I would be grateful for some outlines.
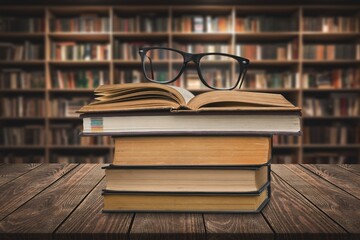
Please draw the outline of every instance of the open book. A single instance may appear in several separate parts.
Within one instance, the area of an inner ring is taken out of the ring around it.
[[[238,110],[261,111],[299,111],[300,109],[296,107],[288,101],[280,94],[260,93],[256,92],[234,91],[211,91],[194,96],[191,92],[183,88],[153,83],[135,83],[133,84],[102,85],[95,90],[95,101],[81,108],[78,112],[83,113],[110,112],[126,111],[137,110],[156,110],[169,109],[173,111],[180,110],[207,111],[229,111]]]
[[[109,135],[114,136],[137,135],[161,135],[188,134],[192,135],[217,134],[300,134],[300,109],[289,102],[281,95],[277,94],[237,91],[211,91],[195,96],[183,88],[151,83],[139,83],[135,84],[125,84],[101,86],[95,90],[95,101],[83,107],[79,111],[83,120],[83,135]]]

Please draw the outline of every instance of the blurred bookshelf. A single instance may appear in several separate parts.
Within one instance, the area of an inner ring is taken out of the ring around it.
[[[259,6],[242,5],[228,6],[128,6],[53,6],[45,7],[3,6],[0,10],[0,124],[0,162],[108,162],[113,152],[112,138],[79,138],[82,122],[74,111],[92,99],[93,89],[102,84],[144,82],[138,51],[140,46],[163,46],[176,48],[191,52],[203,52],[220,51],[249,58],[251,62],[242,90],[281,93],[294,104],[303,108],[303,136],[273,136],[273,163],[360,163],[360,6],[323,5]],[[187,88],[197,94],[207,90],[197,78],[196,69],[191,67],[173,84]],[[180,59],[162,59],[160,55],[158,60],[167,70],[168,64],[180,64]],[[222,70],[219,63],[219,75],[231,76]]]

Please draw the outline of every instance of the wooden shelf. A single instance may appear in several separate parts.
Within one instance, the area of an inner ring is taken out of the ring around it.
[[[101,151],[106,150],[110,150],[110,147],[106,146],[92,145],[50,145],[49,148],[51,150],[68,150],[66,151],[73,150],[77,151],[80,150],[99,150]]]
[[[45,150],[45,146],[41,145],[17,145],[19,146],[15,145],[0,145],[0,149],[3,150],[29,150],[34,151],[41,150]]]
[[[83,60],[85,61],[77,60],[51,60],[50,59],[49,64],[56,66],[107,66],[111,63],[110,62],[109,60]]]
[[[360,62],[359,60],[308,60],[306,59],[301,62],[305,65],[306,68],[308,64],[309,65],[312,67],[321,66],[327,66],[332,65],[332,67],[334,67],[333,65],[341,66],[344,65],[350,65],[359,64]]]
[[[48,34],[51,39],[54,40],[63,40],[82,41],[110,41],[110,33],[102,32],[50,32],[52,33]]]
[[[218,41],[230,41],[232,36],[232,34],[227,32],[209,33],[197,33],[191,32],[187,33],[179,32],[173,32],[172,34],[173,40],[174,42],[179,41],[191,42],[196,41],[203,41],[209,42]]]
[[[41,66],[45,65],[45,60],[15,60],[17,61],[11,60],[0,60],[0,66],[13,66]]]
[[[344,32],[325,33],[321,32],[303,32],[302,34],[305,41],[319,40],[320,41],[334,41],[351,40],[355,40],[359,38],[360,37],[360,33]]]
[[[248,40],[257,41],[265,41],[272,40],[270,41],[278,40],[276,41],[287,40],[291,40],[295,38],[299,37],[299,32],[246,32],[240,33],[238,32],[234,35],[236,36],[236,40],[243,40],[250,41]]]
[[[25,39],[34,40],[43,40],[45,37],[45,33],[41,32],[28,33],[26,32],[0,32],[0,37],[1,41],[10,40],[14,39],[17,40],[27,38]]]
[[[113,32],[113,34],[112,34],[116,39],[123,40],[145,40],[145,41],[150,39],[151,40],[159,40],[164,39],[166,42],[169,36],[169,32],[157,32],[149,33],[131,32]]]
[[[0,122],[25,122],[32,121],[30,122],[37,121],[45,121],[46,116],[40,117],[4,117],[0,116]]]
[[[286,144],[279,144],[275,145],[274,143],[273,148],[276,149],[292,149],[296,150],[300,148],[300,145],[298,144],[292,144],[294,145]]]
[[[273,6],[240,4],[236,5],[210,5],[183,6],[179,5],[169,6],[163,5],[141,6],[132,6],[121,4],[112,6],[99,4],[95,6],[29,6],[2,6],[0,12],[4,15],[39,17],[45,19],[46,31],[30,33],[26,32],[4,32],[0,33],[1,42],[22,42],[26,40],[43,44],[45,52],[45,59],[38,60],[18,61],[0,60],[0,69],[7,69],[42,70],[45,74],[45,89],[0,89],[0,95],[7,97],[28,96],[33,95],[50,101],[59,98],[86,97],[93,97],[93,89],[55,89],[51,87],[53,71],[65,69],[75,70],[80,69],[103,69],[109,71],[109,81],[114,84],[118,70],[136,69],[141,70],[141,60],[131,60],[115,59],[114,47],[116,42],[125,42],[143,44],[158,44],[163,43],[167,46],[174,47],[176,43],[183,44],[227,44],[230,53],[235,53],[237,43],[247,43],[251,44],[272,43],[297,42],[297,53],[298,59],[288,60],[250,60],[249,70],[282,71],[288,71],[298,74],[300,86],[303,86],[303,73],[308,69],[360,68],[360,59],[330,60],[302,59],[305,44],[320,43],[352,43],[360,44],[360,4],[351,6],[333,5],[298,5],[294,4]],[[76,42],[109,43],[111,52],[109,60],[92,60],[88,61],[76,60],[59,60],[51,59],[51,45],[53,41]],[[84,13],[96,13],[109,18],[111,32],[58,32],[50,30],[50,20],[55,18],[68,17],[76,17]],[[251,15],[288,16],[298,22],[297,31],[269,32],[236,32],[235,21],[237,17],[245,17]],[[202,33],[173,31],[174,18],[193,15],[210,16],[228,16],[231,23],[229,32],[206,32]],[[349,14],[356,19],[357,32],[318,32],[304,31],[302,22],[306,16],[318,16],[324,13],[327,16]],[[164,32],[122,32],[115,29],[118,18],[122,16],[130,17],[149,12],[158,13],[168,19],[168,30]],[[327,96],[333,93],[354,93],[360,95],[360,86],[355,88],[329,89],[307,88],[289,88],[243,89],[236,91],[248,91],[276,93],[280,93],[297,105],[302,107],[304,98],[318,95]],[[64,151],[68,154],[77,153],[89,153],[103,151],[111,152],[115,146],[60,146],[47,143],[42,146],[0,146],[0,149],[9,152],[32,150],[44,152],[44,158],[49,161],[51,153]],[[309,152],[317,152],[333,150],[350,150],[356,152],[356,157],[360,160],[360,144],[348,144],[343,146],[327,144],[304,144],[300,139],[298,144],[288,144],[274,145],[274,151],[284,153],[289,152],[294,155],[294,159],[302,159],[303,155]],[[44,126],[44,133],[47,134],[52,126],[64,124],[73,125],[81,125],[82,121],[81,117],[52,117],[48,111],[46,117],[14,118],[0,117],[0,123],[15,126],[24,126],[29,122]],[[319,117],[303,116],[303,126],[310,126],[314,124],[332,123],[338,121],[345,124],[360,126],[360,116],[323,116]],[[189,89],[195,94],[199,94],[209,91],[209,89]],[[182,64],[182,60],[175,59],[169,62],[176,64]],[[160,60],[158,64],[168,65],[169,60]],[[189,63],[189,68],[193,69],[194,63]],[[211,65],[216,66],[220,63],[215,61]]]
[[[46,90],[44,89],[0,89],[0,93],[3,94],[45,94]]]
[[[77,93],[93,93],[94,91],[94,89],[50,89],[48,90],[50,94],[53,93],[72,94]]]
[[[52,122],[71,121],[71,122],[78,121],[82,121],[82,118],[78,117],[48,117],[49,121]]]
[[[250,60],[249,68],[254,67],[261,67],[272,66],[276,67],[287,66],[292,66],[300,64],[298,60]]]

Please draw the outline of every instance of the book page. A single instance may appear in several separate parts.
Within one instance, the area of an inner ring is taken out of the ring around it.
[[[133,110],[159,109],[178,109],[183,108],[187,109],[186,103],[195,96],[185,89],[174,87],[169,87],[171,86],[152,83],[135,83],[133,84],[125,84],[103,85],[95,89],[95,101],[81,108],[78,112],[82,113],[87,112],[99,112],[108,111],[112,112]]]
[[[175,89],[177,91],[182,95],[184,99],[186,104],[188,104],[191,99],[195,97],[194,94],[193,94],[189,91],[183,88],[174,86],[169,86]]]
[[[237,109],[242,109],[244,108],[257,110],[255,109],[277,108],[292,109],[296,107],[288,101],[280,94],[261,93],[257,92],[233,91],[228,91],[213,91],[204,93],[194,97],[188,104],[191,109],[214,108],[231,108],[232,110]]]

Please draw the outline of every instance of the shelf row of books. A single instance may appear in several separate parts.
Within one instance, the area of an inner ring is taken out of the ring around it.
[[[303,105],[303,112],[304,116],[340,116],[344,117],[351,116],[360,116],[360,96],[355,93],[331,93],[329,97],[322,97],[324,98],[316,97],[305,97]]]
[[[54,18],[50,20],[50,30],[57,32],[110,32],[110,24],[109,17],[105,17],[97,14],[81,14],[77,17],[60,17]]]
[[[316,16],[312,17],[306,16],[303,20],[303,25],[304,31],[321,32],[356,32],[356,21],[355,17],[347,16],[321,16],[323,17]]]
[[[360,127],[358,126],[345,125],[340,123],[334,123],[333,125],[329,126],[320,125],[306,126],[303,127],[303,143],[308,144],[332,144],[337,145],[356,144],[360,143]]]
[[[44,71],[31,70],[27,70],[18,68],[2,68],[4,69],[0,69],[0,89],[44,89],[45,87],[45,78]]]
[[[272,138],[272,142],[273,146],[282,146],[298,144],[299,142],[299,138],[294,136],[280,135],[274,135]]]
[[[55,124],[50,126],[50,131],[48,136],[49,142],[53,145],[59,146],[62,145],[69,146],[73,145],[78,146],[101,146],[106,147],[106,146],[110,147],[112,143],[112,138],[104,136],[92,137],[79,137],[82,130],[82,126],[74,124]]]
[[[358,88],[360,84],[359,78],[360,80],[360,70],[353,68],[336,68],[331,70],[311,69],[305,69],[302,75],[303,88],[312,88],[327,89]]]
[[[224,32],[231,32],[232,26],[231,16],[222,16],[200,15],[185,15],[181,16],[175,16],[173,19],[173,32],[186,32],[201,33]]]
[[[0,32],[26,32],[31,33],[44,32],[45,30],[45,18],[35,17],[0,17]]]
[[[51,42],[51,58],[55,60],[110,60],[110,45],[106,43],[92,43],[70,42]]]
[[[272,16],[268,14],[246,14],[246,16],[241,15],[235,17],[235,32],[280,32],[299,31],[298,17],[290,15],[276,16]],[[204,15],[200,14],[190,15],[186,14],[182,15],[176,14],[172,19],[172,31],[177,32],[192,32],[199,33],[228,32],[232,32],[232,22],[231,15]],[[107,14],[87,13],[80,13],[75,16],[56,16],[51,18],[49,22],[51,31],[60,32],[107,32],[111,31],[110,22],[112,21]],[[126,32],[167,32],[170,19],[167,15],[162,12],[151,12],[147,13],[134,15],[124,14],[115,15],[113,22],[113,31]],[[356,16],[337,15],[333,16],[309,16],[305,15],[303,18],[303,31],[320,32],[356,32]],[[31,33],[38,32],[44,32],[45,26],[45,17],[21,17],[17,18],[4,16],[0,18],[0,32],[27,32]]]
[[[235,28],[236,32],[280,32],[297,31],[298,27],[297,19],[290,16],[275,17],[263,15],[251,15],[251,16],[236,18],[236,23]]]
[[[45,115],[45,100],[44,98],[40,98],[20,96],[15,96],[17,97],[1,97],[0,100],[0,109],[1,117],[44,117]]]
[[[327,60],[331,60],[348,59],[352,60],[353,59],[359,59],[359,45],[353,44],[325,44],[321,43],[323,44],[306,44],[302,47],[304,48],[303,55],[304,59]]]
[[[146,46],[150,46],[153,44],[146,42],[125,42],[117,41],[118,40],[114,41],[114,56],[113,54],[114,59],[131,60],[139,60],[139,66],[140,64],[140,60],[139,49]],[[155,60],[161,60],[166,59],[167,56],[165,56],[163,51],[158,51],[152,56],[154,61]],[[159,43],[155,46],[162,47],[167,47],[167,43]]]
[[[0,60],[33,60],[44,59],[44,45],[39,43],[35,43],[28,41],[26,41],[23,43],[0,42]]]
[[[260,89],[283,88],[287,89],[294,88],[299,88],[300,85],[298,73],[290,72],[292,71],[275,72],[271,72],[263,70],[248,70],[243,86],[244,89]]]
[[[44,125],[26,125],[26,126],[19,127],[21,126],[12,127],[8,126],[0,128],[0,145],[10,146],[35,145],[43,145],[45,141],[44,129]]]
[[[282,43],[274,43],[252,44],[236,44],[235,48],[235,52],[237,56],[242,56],[251,60],[292,60],[298,58],[297,45],[296,41],[292,42]]]
[[[109,84],[109,72],[104,70],[99,70],[95,69],[91,70],[79,69],[77,70],[61,70],[53,71],[52,78],[52,88],[61,89],[76,89],[80,88],[91,89],[99,86],[100,85]]]
[[[80,115],[79,114],[75,112],[82,106],[89,103],[90,99],[87,97],[72,97],[68,98],[61,98],[51,99],[50,103],[51,115],[53,117],[77,117]]]
[[[139,69],[116,69],[115,72],[115,77],[114,82],[115,84],[124,83],[136,83],[145,82],[147,81],[144,76],[142,71]]]
[[[117,17],[114,23],[114,31],[125,32],[140,32],[144,33],[161,32],[167,32],[168,30],[168,19],[169,18],[156,15],[149,13],[151,14],[137,15],[134,17]]]

